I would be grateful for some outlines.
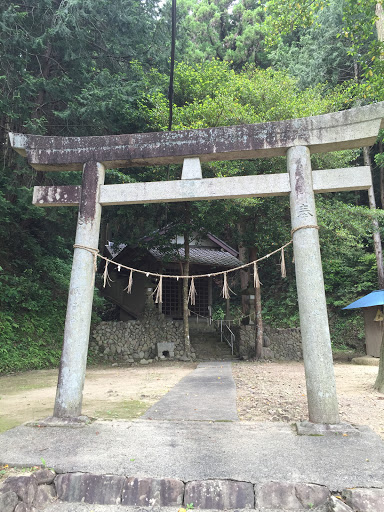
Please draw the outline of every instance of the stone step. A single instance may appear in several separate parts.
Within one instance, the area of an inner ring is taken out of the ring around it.
[[[201,334],[197,335],[190,334],[190,339],[194,341],[196,343],[206,344],[207,343],[219,343],[221,342],[220,335],[216,334],[205,335]]]
[[[194,348],[197,359],[203,360],[210,359],[218,359],[220,360],[229,359],[229,360],[233,358],[230,347],[227,345],[221,344],[217,344],[217,346],[195,345],[192,344],[193,348]]]

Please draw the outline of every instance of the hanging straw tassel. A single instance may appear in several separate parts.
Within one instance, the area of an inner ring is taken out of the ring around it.
[[[257,261],[254,261],[254,288],[260,288],[261,283],[260,283],[258,271],[257,266]]]
[[[97,252],[95,251],[91,254],[93,254],[93,265],[95,273],[97,272]]]
[[[281,276],[282,278],[286,278],[286,266],[285,261],[284,248],[282,248],[281,251]]]
[[[224,272],[223,277],[224,278],[222,292],[222,297],[226,299],[229,299],[230,297],[228,287],[227,274],[228,273]]]
[[[127,294],[131,294],[133,283],[133,270],[131,269],[129,278],[127,287],[123,289],[125,290],[122,290],[127,292]]]
[[[162,282],[163,276],[161,275],[158,283],[156,288],[153,293],[155,296],[155,303],[162,303]]]
[[[194,279],[192,276],[188,296],[188,302],[189,300],[191,305],[195,305],[196,295],[197,294],[194,281]]]
[[[106,263],[103,275],[103,287],[105,288],[107,283],[110,288],[111,284],[110,283],[114,281],[110,278],[108,271],[108,266],[109,262],[107,260],[107,263]]]

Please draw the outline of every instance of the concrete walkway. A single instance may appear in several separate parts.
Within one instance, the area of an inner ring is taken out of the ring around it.
[[[44,459],[47,465],[60,473],[75,472],[160,478],[176,478],[185,482],[197,480],[226,479],[256,483],[270,481],[310,482],[328,486],[332,491],[349,487],[384,487],[384,443],[369,427],[361,427],[359,436],[332,435],[324,437],[310,436],[298,436],[291,425],[280,423],[181,421],[138,420],[133,421],[98,421],[84,428],[37,427],[19,426],[0,435],[0,463],[26,467],[37,465]]]
[[[208,362],[199,364],[195,370],[185,377],[158,402],[146,412],[142,418],[156,420],[184,420],[189,421],[200,420],[223,421],[234,421],[238,420],[236,405],[236,387],[232,375],[231,362]]]

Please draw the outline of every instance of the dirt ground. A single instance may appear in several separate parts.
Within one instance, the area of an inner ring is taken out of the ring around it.
[[[84,390],[83,413],[89,416],[107,419],[133,419],[138,417],[157,401],[183,377],[193,370],[197,365],[191,363],[171,362],[160,362],[145,366],[121,367],[100,367],[88,369]],[[233,373],[237,388],[237,405],[240,419],[244,421],[282,421],[291,422],[307,418],[306,390],[303,364],[296,362],[234,362]],[[27,421],[42,419],[52,414],[57,378],[57,372],[53,370],[41,370],[0,377],[0,432]],[[342,422],[368,425],[384,438],[384,396],[373,390],[373,385],[378,371],[377,367],[356,365],[344,363],[335,363],[335,370]]]
[[[83,414],[104,419],[133,419],[138,417],[165,394],[182,378],[195,368],[196,364],[173,362],[162,362],[145,366],[121,367],[98,367],[87,369],[83,398]],[[52,415],[57,383],[57,370],[41,370],[0,377],[0,432],[4,431],[27,421],[42,419]]]
[[[237,401],[238,413],[241,420],[266,421],[283,421],[290,422],[308,419],[304,367],[302,362],[246,362],[233,364],[233,373],[237,388]],[[349,363],[335,363],[334,367],[336,379],[336,384],[341,417],[341,421],[358,425],[368,425],[384,439],[384,395],[372,389],[379,369],[375,366],[362,366]]]

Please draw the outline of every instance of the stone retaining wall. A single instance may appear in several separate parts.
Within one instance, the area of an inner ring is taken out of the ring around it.
[[[173,358],[177,359],[183,356],[184,341],[182,324],[178,324],[168,319],[154,307],[152,297],[146,308],[142,317],[138,320],[110,322],[110,321],[101,322],[93,329],[90,344],[90,348],[103,356],[105,360],[110,362],[119,361],[129,363],[138,362],[142,364],[146,364],[158,358],[157,347],[157,343],[174,343]],[[192,357],[195,355],[192,349]]]
[[[39,512],[55,501],[107,505],[117,505],[129,507],[148,507],[152,510],[159,507],[186,507],[193,502],[193,509],[245,509],[261,512],[274,512],[286,510],[301,512],[309,510],[320,512],[378,512],[384,510],[384,489],[370,488],[351,488],[333,493],[325,486],[312,483],[266,481],[255,485],[249,482],[230,480],[211,480],[184,482],[177,479],[165,478],[159,479],[142,477],[80,473],[55,474],[52,470],[42,469],[26,476],[8,477],[0,487],[0,512]]]
[[[148,303],[144,313],[140,319],[123,322],[101,322],[93,329],[90,344],[90,348],[103,356],[106,361],[111,362],[141,363],[146,364],[154,359],[158,359],[157,343],[174,343],[174,354],[170,358],[183,359],[183,352],[184,340],[182,323],[177,323],[168,319],[155,308],[152,299]],[[302,360],[301,334],[298,328],[283,329],[264,326],[264,344],[261,358],[271,360]],[[249,359],[255,357],[255,325],[250,325],[232,326],[236,339],[235,354],[244,359]],[[192,346],[192,358],[195,359],[195,353]]]
[[[302,359],[301,333],[299,328],[279,329],[281,328],[272,328],[268,326],[264,326],[264,339],[262,353],[262,358],[272,360],[298,360]],[[243,325],[239,327],[234,326],[237,344],[237,351],[240,357],[244,359],[253,358],[255,355],[255,325]]]

